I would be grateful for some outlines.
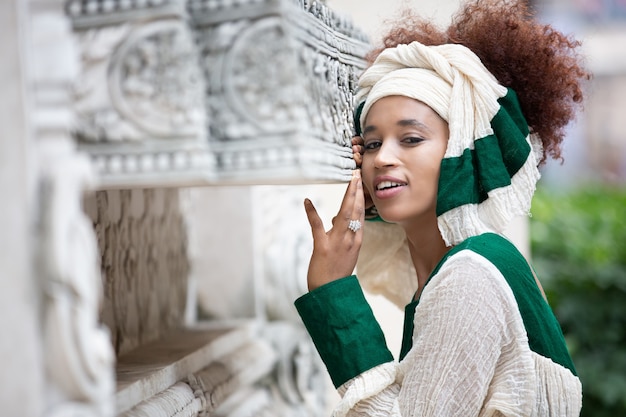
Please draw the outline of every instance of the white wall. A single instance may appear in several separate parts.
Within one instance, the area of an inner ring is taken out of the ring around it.
[[[385,27],[385,22],[392,20],[398,15],[399,11],[407,7],[417,11],[422,15],[426,17],[431,17],[439,24],[446,25],[449,21],[451,16],[457,10],[460,0],[387,0],[383,1],[379,0],[327,0],[327,5],[335,11],[350,17],[354,23],[368,34],[374,44],[378,41]]]

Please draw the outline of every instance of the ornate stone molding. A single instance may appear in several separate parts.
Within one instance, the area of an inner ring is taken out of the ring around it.
[[[81,46],[82,73],[75,86],[75,106],[78,119],[75,129],[80,148],[89,152],[101,179],[101,188],[122,188],[172,185],[293,183],[348,180],[354,167],[349,142],[352,135],[352,94],[358,74],[364,66],[367,39],[345,19],[336,15],[322,3],[299,0],[248,0],[237,2],[221,0],[159,0],[140,2],[117,0],[69,0],[66,8]]]
[[[358,74],[364,66],[364,55],[367,49],[367,39],[346,20],[338,17],[322,3],[288,0],[251,0],[240,2],[230,2],[210,0],[189,0],[188,6],[189,15],[201,56],[201,64],[207,84],[206,105],[210,120],[210,147],[215,156],[219,181],[226,183],[297,183],[330,180],[348,180],[354,166],[349,145],[352,134],[352,94]]]
[[[183,0],[159,0],[142,2],[83,0],[69,0],[66,9],[73,23],[75,34],[81,48],[82,73],[75,85],[74,101],[77,118],[75,133],[80,148],[89,153],[101,179],[101,188],[123,188],[196,184],[210,180],[213,165],[206,138],[206,113],[203,106],[204,81],[200,72],[191,33],[186,25]]]

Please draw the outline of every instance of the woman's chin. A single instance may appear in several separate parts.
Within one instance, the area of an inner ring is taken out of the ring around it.
[[[397,215],[397,213],[382,212],[378,209],[378,214],[380,218],[384,221],[388,223],[396,223],[401,222],[402,218],[402,217]]]

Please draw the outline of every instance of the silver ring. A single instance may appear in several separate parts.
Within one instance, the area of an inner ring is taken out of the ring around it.
[[[358,220],[350,220],[347,228],[356,233],[361,227],[362,225],[360,221]]]

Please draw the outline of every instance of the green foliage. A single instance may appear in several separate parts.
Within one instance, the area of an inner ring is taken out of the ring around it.
[[[572,356],[583,385],[583,416],[603,417],[608,416],[626,416],[626,189],[611,189],[599,187],[591,187],[556,195],[553,190],[539,190],[533,200],[531,224],[531,245],[534,265],[544,285],[547,296],[562,326]]]

